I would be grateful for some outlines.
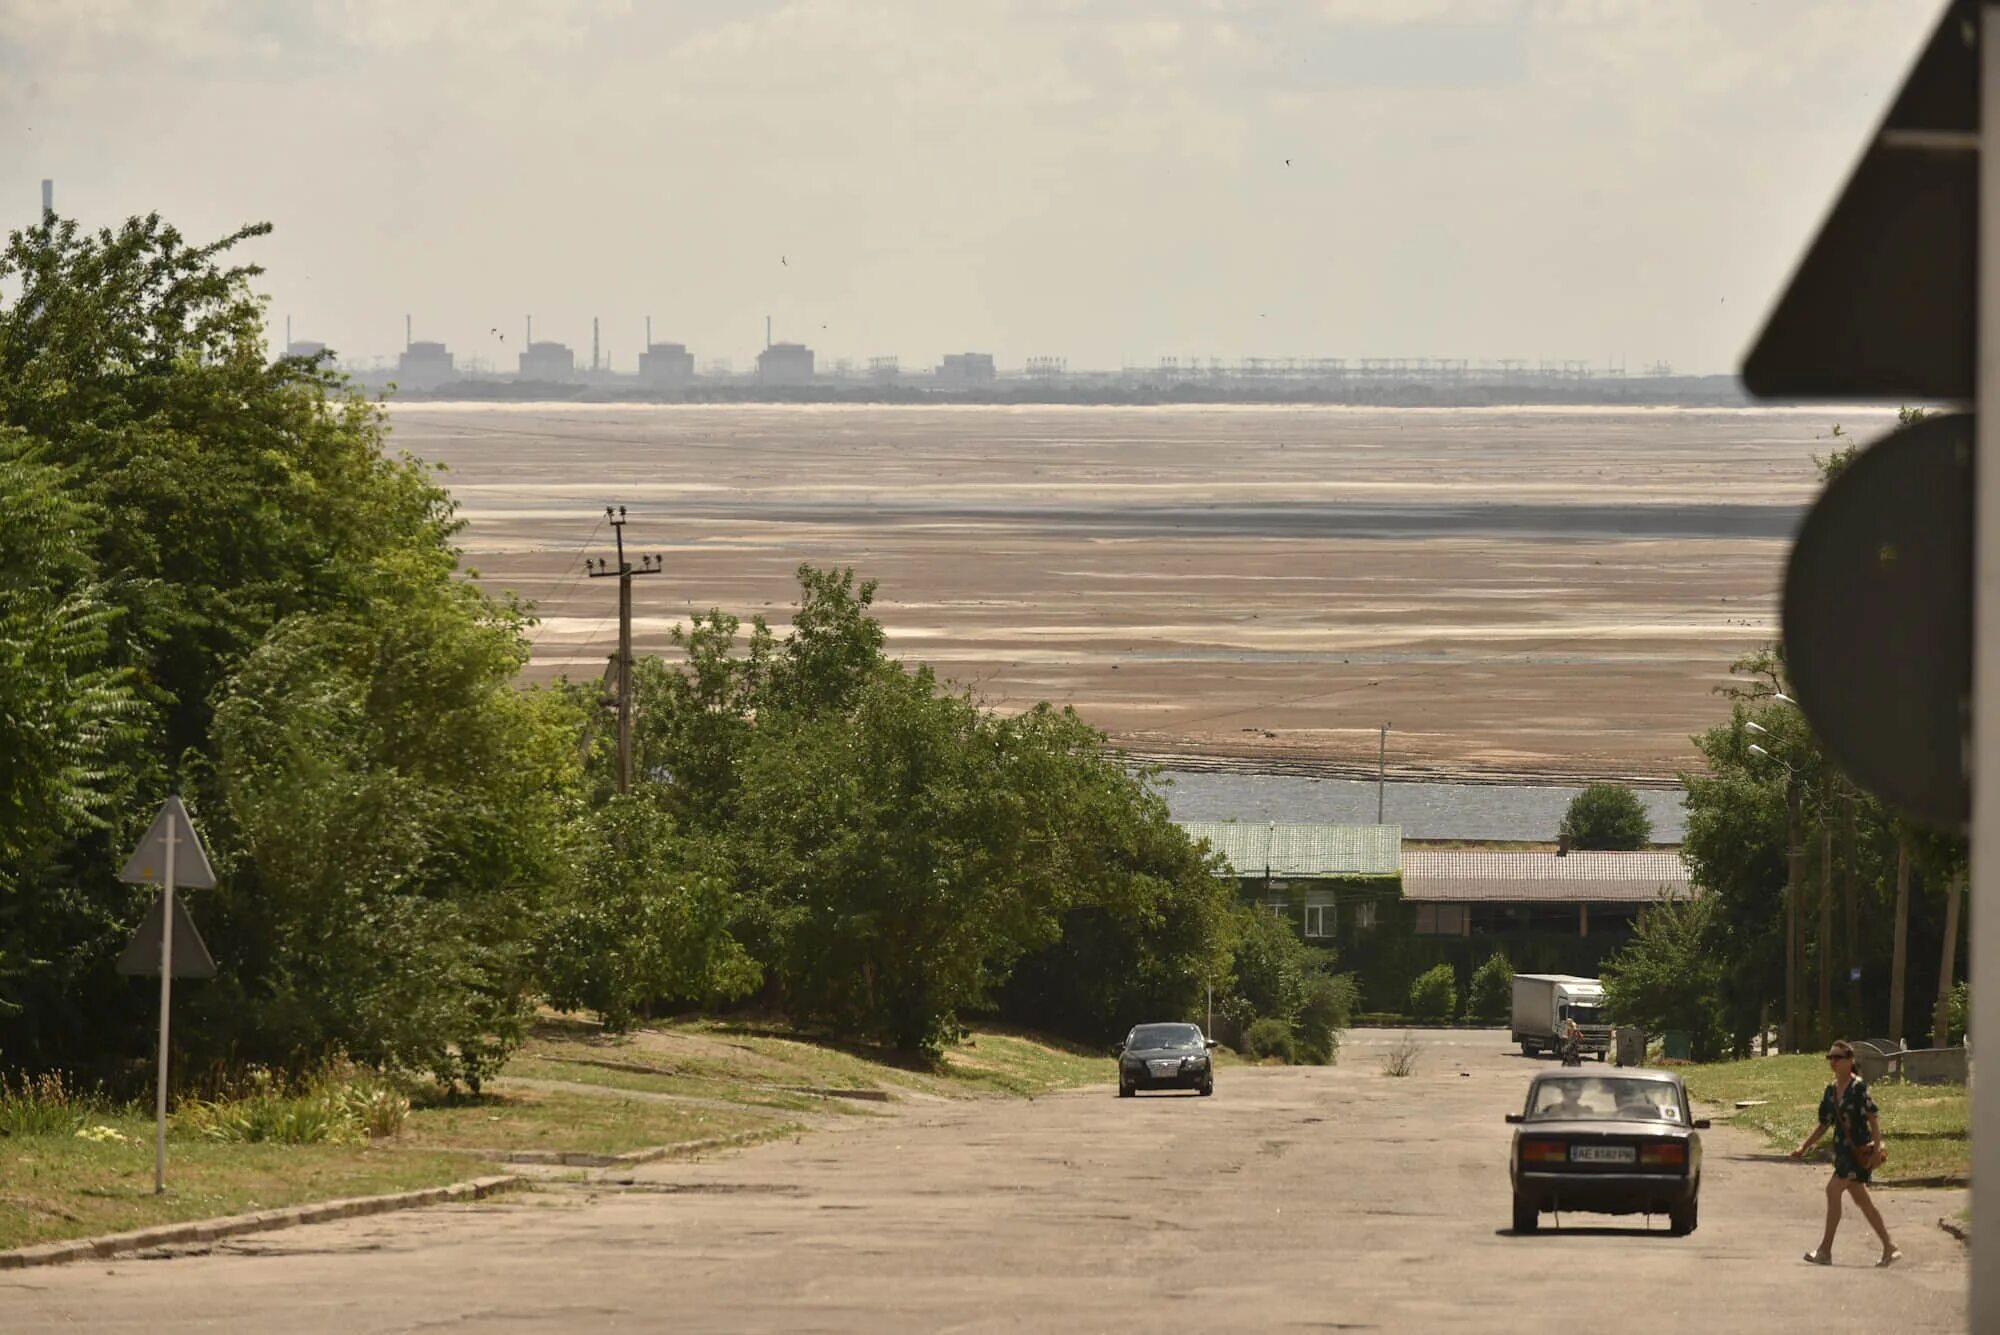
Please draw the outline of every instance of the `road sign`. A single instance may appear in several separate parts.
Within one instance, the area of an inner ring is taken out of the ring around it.
[[[1750,393],[1767,398],[1832,397],[1970,401],[1974,394],[1974,328],[1978,240],[1979,6],[1971,0],[1956,0],[1944,15],[1744,362],[1743,379]]]
[[[1973,418],[1956,415],[1930,418],[1895,432],[1863,451],[1829,484],[1804,521],[1789,558],[1782,617],[1786,667],[1798,702],[1831,759],[1858,784],[1937,829],[1964,830],[1972,803],[1966,761],[1972,681]]]
[[[117,962],[117,972],[129,976],[158,976],[166,948],[165,922],[167,898],[163,893],[154,903],[139,931]],[[174,923],[172,935],[173,973],[174,978],[212,978],[217,972],[215,963],[186,909],[184,900],[178,897],[173,900]]]
[[[178,795],[167,798],[119,878],[129,883],[159,884],[162,896],[138,937],[120,961],[121,968],[135,956],[141,970],[149,962],[160,978],[160,1010],[157,1059],[155,1193],[165,1192],[166,1136],[171,982],[175,975],[190,976],[189,969],[206,966],[207,976],[215,973],[214,963],[174,895],[178,885],[212,889],[216,882],[205,851]],[[194,950],[176,946],[175,937],[183,929]]]
[[[152,824],[120,874],[120,880],[129,883],[160,884],[166,872],[169,826],[173,829],[175,841],[175,885],[179,888],[212,889],[216,881],[202,844],[193,828],[184,804],[177,795],[166,799]]]

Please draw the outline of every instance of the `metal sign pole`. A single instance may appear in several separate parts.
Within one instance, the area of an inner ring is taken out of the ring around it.
[[[1973,606],[1972,826],[1969,940],[1972,1014],[1967,1042],[1972,1057],[1990,1040],[2000,1051],[2000,146],[2000,27],[2000,5],[1980,6],[1980,136],[1975,387]],[[2000,1062],[1972,1077],[1971,1178],[1972,1204],[1970,1330],[2000,1330]]]
[[[169,1044],[169,1020],[173,963],[173,943],[175,868],[177,824],[169,820],[166,829],[162,909],[163,913],[162,948],[160,964],[160,1005],[156,1110],[156,1194],[164,1193],[165,1186]]]

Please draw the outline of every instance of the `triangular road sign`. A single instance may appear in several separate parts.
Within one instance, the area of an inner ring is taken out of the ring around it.
[[[1978,3],[1953,0],[1750,351],[1743,365],[1744,386],[1758,398],[1973,399],[1978,200],[1979,90]]]
[[[120,880],[128,883],[162,885],[166,871],[167,833],[170,827],[176,830],[174,880],[175,888],[213,889],[216,881],[205,851],[179,796],[170,796],[163,804],[153,823],[120,874]]]
[[[177,978],[209,978],[215,976],[217,967],[187,911],[183,900],[175,896],[173,900],[174,923],[173,938],[173,976]],[[138,933],[117,962],[117,972],[126,975],[158,975],[161,971],[164,929],[163,906],[168,898],[164,894],[156,898]]]

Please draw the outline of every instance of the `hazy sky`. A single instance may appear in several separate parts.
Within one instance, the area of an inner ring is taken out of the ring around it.
[[[494,0],[0,0],[0,220],[32,221],[41,177],[55,177],[59,211],[95,225],[156,209],[197,238],[255,219],[278,226],[256,249],[275,321],[359,359],[400,349],[405,313],[459,355],[514,363],[524,318],[588,356],[593,314],[620,368],[630,369],[650,313],[655,337],[745,367],[762,343],[764,315],[827,358],[891,353],[918,367],[951,350],[993,350],[1004,366],[1049,353],[1081,366],[1149,365],[1162,356],[1441,356],[1669,360],[1680,371],[1730,371],[1938,13],[1927,0]]]

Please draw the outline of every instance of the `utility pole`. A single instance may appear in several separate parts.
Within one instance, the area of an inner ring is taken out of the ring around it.
[[[1801,1041],[1798,1008],[1799,985],[1798,976],[1802,967],[1803,944],[1800,919],[1803,881],[1804,855],[1801,827],[1801,797],[1799,780],[1795,772],[1788,775],[1787,794],[1788,847],[1787,852],[1786,939],[1784,1039],[1780,1049],[1787,1053],[1798,1051]]]
[[[1833,788],[1830,776],[1822,784],[1822,830],[1818,1000],[1819,1025],[1818,1042],[1821,1047],[1830,1045],[1834,1037],[1832,1010],[1833,987],[1834,885]]]
[[[656,555],[643,556],[637,568],[628,562],[623,551],[622,529],[626,522],[626,507],[606,507],[606,519],[613,528],[617,546],[616,566],[612,568],[602,557],[586,564],[587,573],[593,578],[616,576],[619,580],[619,642],[616,660],[618,729],[618,791],[629,792],[632,776],[632,745],[631,728],[632,704],[631,579],[636,576],[663,573],[661,558]]]
[[[1386,755],[1386,737],[1390,724],[1385,721],[1380,727],[1378,742],[1378,809],[1377,822],[1378,826],[1384,823],[1384,790]]]

